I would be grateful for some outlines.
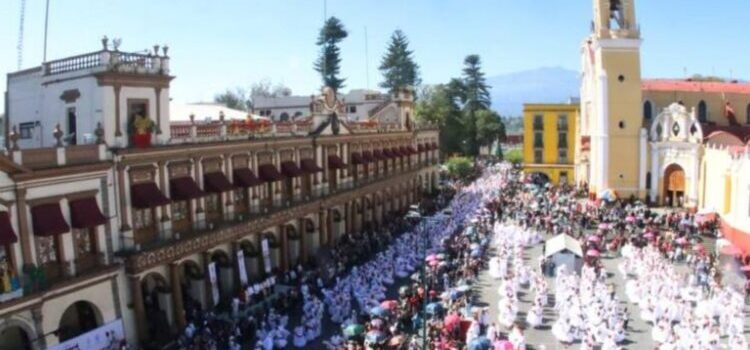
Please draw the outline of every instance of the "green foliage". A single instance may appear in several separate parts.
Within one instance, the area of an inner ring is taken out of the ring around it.
[[[440,141],[441,153],[446,154],[462,153],[461,147],[461,143],[463,139],[463,125],[461,119],[461,112],[456,102],[455,92],[447,85],[426,86],[419,91],[419,97],[415,109],[415,118],[418,124],[432,124],[440,127]]]
[[[251,108],[252,103],[249,95],[247,91],[242,88],[238,87],[234,89],[228,89],[222,93],[214,95],[214,102],[221,104],[229,108],[246,111]]]
[[[314,64],[314,69],[321,74],[322,79],[324,86],[332,87],[336,92],[343,87],[345,79],[339,77],[341,61],[339,43],[349,35],[340,20],[335,17],[330,17],[321,29],[316,43],[321,49],[320,55]]]
[[[384,79],[380,86],[393,92],[400,88],[419,85],[421,82],[419,75],[419,66],[414,62],[413,55],[413,51],[408,48],[409,41],[401,30],[396,30],[391,37],[391,42],[388,47],[387,51],[383,58],[379,69],[383,75]]]
[[[495,112],[491,110],[486,109],[484,110],[480,110],[476,112],[477,141],[482,146],[490,145],[495,141],[502,141],[505,137],[505,127],[499,115]]]
[[[450,176],[458,179],[465,180],[472,176],[474,172],[474,166],[472,160],[466,157],[452,157],[446,161],[447,170]]]
[[[505,152],[504,159],[513,164],[519,164],[523,163],[523,154],[521,149],[517,148],[513,149],[511,149]]]

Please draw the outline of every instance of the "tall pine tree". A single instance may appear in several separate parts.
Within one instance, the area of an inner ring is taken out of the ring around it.
[[[419,67],[413,58],[413,51],[409,49],[409,43],[407,38],[401,30],[397,30],[391,35],[391,40],[386,53],[383,57],[379,70],[383,73],[384,80],[379,86],[393,92],[400,88],[419,85],[421,82],[419,75]]]
[[[475,156],[479,154],[479,143],[477,129],[477,112],[481,110],[485,110],[489,109],[491,104],[489,90],[484,74],[481,70],[481,63],[479,55],[470,55],[465,58],[462,83],[464,122],[466,141],[464,145],[464,152],[469,155]]]
[[[314,64],[314,69],[321,74],[322,79],[324,86],[332,87],[335,92],[344,87],[344,79],[339,77],[341,60],[340,55],[340,49],[338,45],[348,34],[340,20],[335,17],[330,17],[321,29],[316,43],[321,49],[320,55]]]

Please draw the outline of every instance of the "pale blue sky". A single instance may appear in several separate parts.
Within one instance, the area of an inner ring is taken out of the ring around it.
[[[286,84],[297,94],[311,94],[319,89],[319,78],[311,67],[318,51],[313,43],[323,19],[323,0],[51,0],[48,58],[53,59],[98,50],[102,34],[123,39],[122,50],[137,51],[159,44],[169,44],[174,76],[172,95],[178,101],[210,100],[214,94],[227,87],[246,86],[263,78]],[[342,75],[347,78],[347,88],[367,87],[365,63],[365,26],[369,37],[369,86],[374,89],[381,78],[377,68],[390,34],[397,28],[403,29],[410,39],[425,83],[439,83],[459,74],[464,56],[473,52],[482,56],[486,73],[492,75],[547,66],[557,66],[579,70],[579,44],[589,30],[592,13],[590,0],[328,0],[328,13],[342,19],[350,34],[342,46]],[[747,18],[750,13],[750,0],[637,0],[637,11],[644,38],[642,58],[644,77],[682,77],[685,67],[689,73],[712,74],[750,79]],[[20,0],[0,0],[0,73],[15,72]],[[44,0],[27,0],[24,67],[38,65],[42,59]],[[5,90],[5,79],[1,79],[0,90]]]

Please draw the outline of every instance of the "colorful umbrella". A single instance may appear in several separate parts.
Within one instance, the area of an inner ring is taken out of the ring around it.
[[[377,329],[381,329],[384,325],[384,321],[382,319],[376,318],[372,320],[371,320],[370,324],[372,325],[370,326],[377,328]]]
[[[617,195],[615,191],[611,189],[606,189],[600,192],[598,197],[603,200],[608,202],[612,202],[616,200],[617,200]]]
[[[447,316],[446,316],[443,322],[445,329],[449,330],[453,330],[456,326],[460,325],[461,321],[461,317],[457,314],[451,314]]]
[[[605,223],[600,223],[598,226],[598,227],[600,230],[604,230],[608,229],[608,225]]]
[[[435,254],[429,254],[425,259],[425,261],[430,261],[439,260],[438,256]]]
[[[633,216],[627,216],[625,219],[626,222],[631,223],[635,222],[636,220],[637,219]]]
[[[495,350],[513,350],[513,345],[510,341],[504,340],[499,341],[495,342],[494,347]]]
[[[435,267],[439,265],[441,263],[437,260],[432,260],[428,262],[428,265],[431,267]]]
[[[491,350],[489,349],[493,346],[492,345],[489,339],[483,336],[481,336],[474,339],[469,343],[468,348],[470,350]]]
[[[387,338],[386,334],[381,331],[380,331],[374,330],[376,331],[371,331],[367,333],[365,339],[368,343],[375,344],[380,344],[384,342],[388,339]]]
[[[601,238],[600,237],[596,235],[592,235],[587,238],[588,241],[595,242],[600,242],[601,240]]]
[[[380,307],[386,310],[393,310],[397,308],[398,306],[398,302],[394,300],[386,300],[382,302],[381,301]]]
[[[350,324],[350,325],[344,328],[343,333],[346,338],[350,338],[358,336],[364,333],[365,329],[363,325],[359,324]]]
[[[380,317],[387,317],[389,314],[388,310],[378,306],[379,307],[374,307],[369,310],[370,315]]]
[[[589,249],[586,253],[587,256],[592,257],[598,257],[600,256],[600,252],[597,250],[593,249]]]

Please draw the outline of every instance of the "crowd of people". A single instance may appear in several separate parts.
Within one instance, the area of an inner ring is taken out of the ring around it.
[[[457,183],[435,200],[437,205],[422,218],[393,217],[388,227],[378,232],[346,233],[326,255],[276,278],[291,288],[254,313],[241,312],[245,306],[269,297],[274,289],[262,283],[259,290],[231,305],[229,316],[197,311],[189,314],[189,324],[180,340],[185,348],[240,350],[250,344],[259,350],[324,347],[331,349],[416,349],[426,342],[427,349],[448,350],[526,349],[526,330],[546,326],[563,347],[579,342],[582,349],[620,349],[629,334],[630,310],[638,310],[640,318],[649,324],[653,341],[659,349],[745,349],[744,316],[745,292],[738,286],[724,282],[719,256],[707,250],[703,241],[714,237],[716,224],[700,216],[677,210],[658,214],[638,200],[593,201],[582,196],[576,189],[529,183],[522,173],[504,163],[487,165],[472,183]],[[536,265],[528,259],[528,250],[559,234],[565,234],[580,242],[583,266],[557,265],[543,252]],[[497,285],[497,318],[489,317],[488,307],[480,307],[472,287],[484,269]],[[613,257],[623,258],[618,268],[626,287],[627,300],[620,299],[602,259]],[[522,294],[531,294],[531,305],[520,318]],[[551,311],[555,316],[551,321],[543,316]],[[341,331],[331,336],[331,327]]]

